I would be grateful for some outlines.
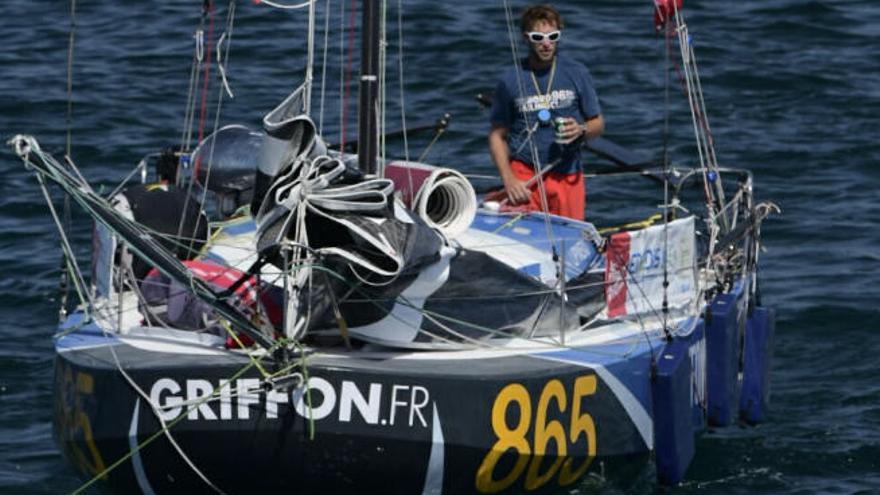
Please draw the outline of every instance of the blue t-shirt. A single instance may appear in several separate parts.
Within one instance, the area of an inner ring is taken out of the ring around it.
[[[546,88],[550,84],[551,68],[533,72],[540,91],[535,87],[527,59],[523,59],[519,67],[511,68],[506,71],[496,87],[491,114],[491,124],[508,128],[508,143],[512,158],[535,166],[531,148],[528,139],[528,128],[538,122],[538,112],[544,108],[550,112],[551,122],[539,124],[533,136],[542,168],[558,160],[552,171],[566,173],[575,173],[581,169],[579,142],[562,145],[555,142],[555,131],[551,121],[558,117],[572,117],[582,124],[588,119],[600,115],[601,110],[589,71],[584,65],[562,55],[557,55],[555,71],[550,89]]]

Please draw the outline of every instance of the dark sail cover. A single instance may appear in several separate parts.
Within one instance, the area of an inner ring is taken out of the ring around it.
[[[390,287],[383,291],[373,290],[368,299],[354,295],[342,302],[343,314],[352,318],[350,332],[363,340],[395,347],[424,348],[448,347],[453,348],[474,346],[493,338],[530,337],[553,337],[577,327],[580,321],[575,308],[563,302],[558,293],[540,282],[481,252],[460,249],[444,248],[438,261],[422,269],[418,275],[407,280],[405,287]]]

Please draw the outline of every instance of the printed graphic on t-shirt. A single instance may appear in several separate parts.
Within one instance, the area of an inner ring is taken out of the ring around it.
[[[532,112],[538,111],[544,109],[550,110],[569,107],[574,104],[576,97],[576,93],[572,90],[568,89],[552,90],[548,95],[532,95],[524,98],[522,97],[516,98],[516,105],[521,113]]]

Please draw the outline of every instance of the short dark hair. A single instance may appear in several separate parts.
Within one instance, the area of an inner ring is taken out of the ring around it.
[[[160,182],[167,182],[171,184],[176,184],[178,177],[180,161],[180,146],[172,146],[163,150],[157,160],[156,165],[156,171],[157,177]]]
[[[540,21],[545,21],[549,23],[555,23],[560,30],[563,26],[562,18],[558,11],[552,6],[548,4],[540,4],[528,7],[523,12],[521,18],[521,28],[522,32],[528,32]]]

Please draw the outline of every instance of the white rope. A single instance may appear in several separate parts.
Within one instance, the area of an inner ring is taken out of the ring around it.
[[[224,32],[220,37],[216,45],[216,56],[218,63],[218,69],[220,73],[223,87],[230,98],[233,99],[234,95],[229,85],[225,69],[225,64],[222,55],[222,44],[226,39],[228,33],[231,38],[231,33]],[[227,59],[228,57],[228,47],[227,49]]]
[[[304,259],[299,253],[302,246],[309,246],[305,220],[307,214],[337,224],[370,245],[374,256],[381,254],[392,267],[388,268],[381,267],[369,259],[346,247],[329,246],[313,250],[314,252],[343,259],[358,278],[357,268],[388,278],[395,279],[403,268],[403,257],[383,235],[366,230],[360,225],[345,218],[341,214],[354,212],[365,213],[379,213],[388,209],[388,202],[393,193],[394,185],[391,180],[375,178],[348,185],[333,185],[333,181],[345,173],[346,167],[341,159],[322,155],[312,159],[303,156],[275,181],[274,192],[270,189],[275,206],[258,218],[258,246],[282,245],[293,229],[294,259]],[[372,285],[378,285],[388,281],[363,281]]]
[[[312,0],[296,4],[284,4],[276,2],[269,0],[256,0],[255,3],[262,4],[275,8],[287,10],[294,10],[313,6],[315,2]]]
[[[195,94],[197,89],[198,77],[199,72],[202,66],[204,53],[204,32],[201,25],[202,20],[199,27],[193,35],[194,43],[194,50],[191,68],[187,99],[184,115],[184,121],[181,139],[181,152],[190,151],[194,121],[196,101]]]

